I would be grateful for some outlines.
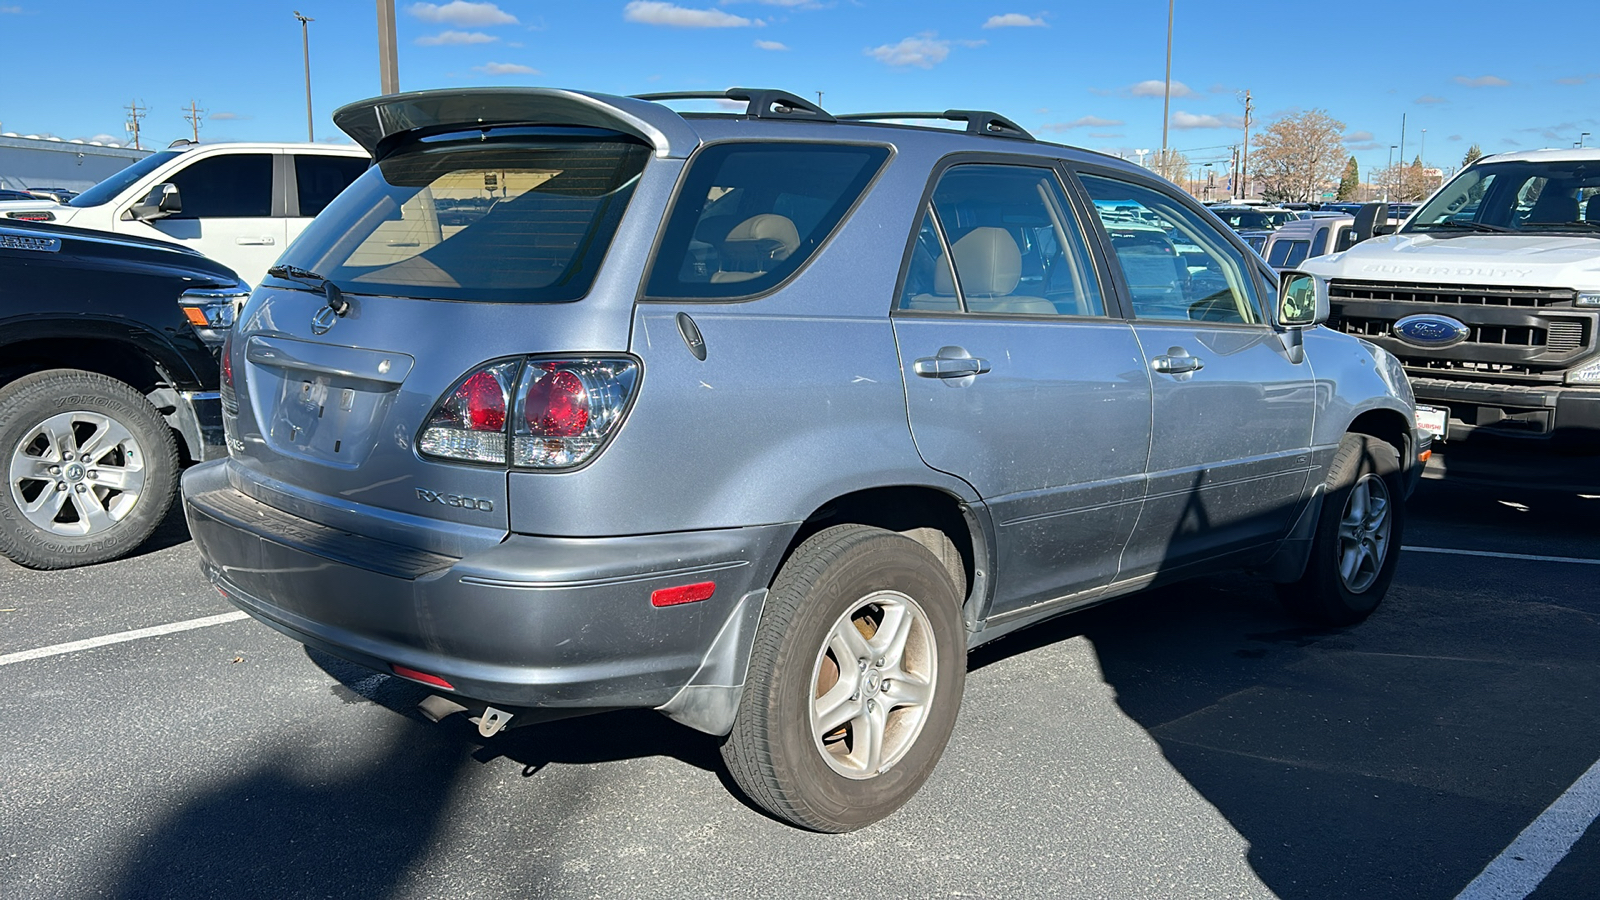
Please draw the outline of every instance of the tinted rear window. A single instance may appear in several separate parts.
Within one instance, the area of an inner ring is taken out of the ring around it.
[[[521,138],[482,142],[475,138],[471,143],[438,143],[392,156],[372,167],[325,208],[280,261],[316,272],[350,292],[438,299],[502,302],[558,302],[578,299],[588,292],[651,151],[633,141],[577,137]]]
[[[695,157],[677,198],[648,281],[647,295],[657,298],[693,297],[722,299],[751,296],[773,288],[803,266],[838,225],[889,156],[886,147],[790,143],[735,143],[709,146]]]

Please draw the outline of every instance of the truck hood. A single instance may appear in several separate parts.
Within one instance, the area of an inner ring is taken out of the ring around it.
[[[1551,235],[1475,234],[1440,238],[1425,234],[1396,234],[1371,239],[1343,252],[1306,260],[1299,268],[1311,273],[1331,278],[1472,285],[1512,283],[1517,285],[1600,290],[1600,236]]]
[[[0,222],[10,219],[10,213],[17,212],[24,212],[47,211],[53,214],[52,222],[63,223],[71,219],[78,212],[77,208],[72,207],[46,200],[13,200],[9,201],[0,201]]]

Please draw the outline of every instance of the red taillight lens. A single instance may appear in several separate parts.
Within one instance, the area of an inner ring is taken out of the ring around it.
[[[656,590],[652,592],[650,600],[653,606],[664,607],[702,601],[710,598],[715,593],[715,582],[703,582],[700,583]]]
[[[590,416],[587,390],[579,376],[568,370],[559,370],[545,375],[530,385],[524,403],[526,421],[531,433],[553,437],[572,437],[581,434],[587,426]]]
[[[454,387],[436,407],[430,416],[418,442],[418,451],[428,456],[475,462],[502,463],[506,462],[506,425],[511,386],[521,361],[512,360],[489,364],[471,373]]]
[[[231,356],[233,345],[233,333],[231,329],[227,332],[220,354],[221,379],[222,387],[230,391],[234,389],[234,377]]]
[[[405,678],[448,690],[454,690],[453,685],[443,678],[396,664],[391,664],[391,669],[395,674]]]

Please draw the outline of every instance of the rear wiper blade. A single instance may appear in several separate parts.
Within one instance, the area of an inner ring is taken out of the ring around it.
[[[327,299],[327,305],[337,316],[344,317],[350,308],[350,302],[342,297],[342,292],[334,282],[314,272],[293,265],[279,264],[269,268],[267,274],[275,277],[286,278],[307,282],[321,289]]]

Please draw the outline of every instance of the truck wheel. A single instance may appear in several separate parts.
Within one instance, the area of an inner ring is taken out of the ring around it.
[[[1398,452],[1390,444],[1367,435],[1345,434],[1329,468],[1321,512],[1306,572],[1299,582],[1278,586],[1280,599],[1292,613],[1324,624],[1347,625],[1362,621],[1374,611],[1387,592],[1398,558],[1404,522],[1404,493]]]
[[[883,818],[904,804],[931,774],[954,727],[964,686],[966,647],[958,597],[944,566],[923,546],[899,534],[859,525],[844,525],[823,530],[802,544],[779,572],[765,606],[754,641],[746,684],[732,731],[721,750],[730,773],[749,798],[777,818],[821,832],[848,832]]]
[[[0,448],[6,467],[6,486],[0,493],[0,553],[27,567],[53,569],[102,562],[128,553],[147,539],[169,510],[177,488],[178,460],[173,433],[150,403],[129,385],[106,376],[78,370],[56,369],[27,375],[0,389]]]

